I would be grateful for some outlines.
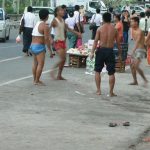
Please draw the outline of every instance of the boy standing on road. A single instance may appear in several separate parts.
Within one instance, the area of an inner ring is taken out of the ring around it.
[[[131,23],[133,34],[133,38],[135,41],[135,45],[133,50],[132,51],[132,56],[134,59],[134,60],[130,67],[131,67],[132,74],[134,81],[129,85],[138,85],[137,76],[137,71],[143,79],[145,84],[145,87],[148,82],[148,81],[145,76],[143,71],[140,67],[141,62],[144,57],[145,59],[146,53],[146,51],[144,46],[145,42],[145,39],[144,34],[140,28],[139,27],[139,22],[140,22],[138,17],[134,17],[131,19]]]
[[[113,52],[114,42],[117,41],[117,43],[119,51],[119,56],[120,58],[121,54],[120,44],[117,31],[111,23],[111,14],[109,13],[104,13],[103,15],[103,19],[104,23],[97,31],[96,37],[94,43],[91,53],[91,59],[93,59],[95,51],[96,49],[95,71],[95,78],[97,89],[96,95],[101,95],[101,86],[100,88],[101,80],[101,72],[104,66],[104,64],[106,64],[109,77],[110,90],[109,95],[111,97],[118,96],[114,93],[115,77],[115,57]],[[100,46],[96,51],[97,46],[99,40],[100,44]]]
[[[55,9],[55,17],[51,24],[51,28],[53,27],[55,30],[55,37],[54,41],[55,41],[54,43],[57,54],[58,53],[60,60],[56,63],[51,72],[51,76],[53,79],[60,80],[66,80],[62,77],[62,73],[66,59],[66,36],[65,34],[67,30],[74,33],[75,34],[79,37],[81,37],[81,34],[77,32],[72,29],[69,28],[67,24],[66,26],[64,19],[63,20],[64,13],[65,13],[63,8],[60,6]],[[56,78],[54,74],[54,73],[57,69],[58,67],[58,74]]]

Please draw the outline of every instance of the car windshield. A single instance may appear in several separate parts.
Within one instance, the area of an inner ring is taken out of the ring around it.
[[[100,3],[96,2],[90,2],[89,5],[90,7],[96,9],[96,8],[100,8]]]
[[[47,9],[48,10],[50,14],[54,14],[54,11],[50,8],[33,8],[33,12],[36,13],[40,13],[38,12],[42,9]]]
[[[3,12],[4,11],[0,10],[0,20],[3,20]]]

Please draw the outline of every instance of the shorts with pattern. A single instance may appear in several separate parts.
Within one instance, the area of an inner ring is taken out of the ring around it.
[[[146,53],[145,49],[138,49],[135,51],[134,58],[137,59],[144,59],[146,57]]]

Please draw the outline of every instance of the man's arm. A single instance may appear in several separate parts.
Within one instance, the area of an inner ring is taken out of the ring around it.
[[[148,43],[150,40],[150,33],[149,31],[145,41],[146,45],[148,45],[149,47],[150,43]]]
[[[67,30],[75,34],[79,37],[83,36],[81,34],[81,33],[78,32],[70,28],[69,28],[67,24],[65,24],[65,28],[66,32]]]
[[[92,49],[91,54],[90,58],[91,56],[91,59],[93,59],[95,51],[97,47],[97,45],[101,35],[100,33],[100,29],[98,29],[96,35]]]
[[[90,23],[93,23],[94,21],[94,15],[93,15],[90,21]]]
[[[51,50],[50,37],[50,30],[49,26],[45,24],[44,31],[44,39],[45,43],[47,46],[48,50],[50,53],[51,54],[52,53]]]
[[[132,55],[133,55],[138,47],[139,44],[142,36],[142,31],[140,31],[137,35],[136,42],[135,40],[135,45],[132,51]]]
[[[121,53],[122,53],[120,40],[117,28],[115,32],[116,32],[116,37],[115,35],[116,42],[118,47],[119,57],[121,57]]]
[[[80,29],[80,25],[79,18],[80,20],[79,16],[80,18],[80,13],[78,13],[75,17],[77,27],[79,32],[81,33]]]

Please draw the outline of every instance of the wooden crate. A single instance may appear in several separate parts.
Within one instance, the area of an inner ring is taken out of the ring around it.
[[[116,61],[115,68],[116,72],[120,72],[121,73],[125,72],[125,61],[121,61],[117,59]]]
[[[85,68],[86,66],[86,62],[87,56],[74,54],[69,54],[69,66],[79,68]]]

